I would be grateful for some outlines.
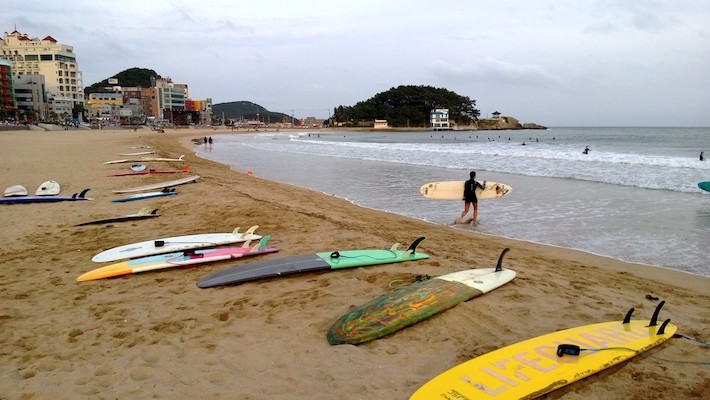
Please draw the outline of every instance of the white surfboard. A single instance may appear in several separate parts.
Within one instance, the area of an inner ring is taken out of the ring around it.
[[[119,154],[119,156],[141,156],[146,155],[155,154],[155,151],[146,151],[142,152],[126,153]]]
[[[239,228],[237,228],[231,233],[222,233],[200,234],[172,237],[129,244],[109,249],[98,254],[92,258],[92,262],[105,262],[126,259],[193,249],[205,248],[242,242],[253,240],[260,240],[262,237],[253,233],[259,226],[253,226],[244,233],[239,233]]]
[[[165,161],[168,162],[173,161],[180,162],[184,162],[184,155],[182,155],[178,158],[174,158],[152,157],[145,157],[129,159],[124,159],[108,161],[103,163],[105,165],[122,163],[135,162]]]
[[[58,182],[50,180],[41,184],[36,190],[35,195],[40,196],[52,196],[60,194],[60,186]]]
[[[191,176],[174,180],[161,182],[153,184],[144,185],[136,187],[123,189],[113,190],[114,193],[124,193],[144,191],[165,188],[194,182],[200,177],[197,175]]]
[[[18,197],[25,196],[29,195],[27,190],[24,186],[20,185],[14,185],[9,187],[4,190],[4,197]]]
[[[463,200],[464,181],[444,181],[428,183],[420,187],[420,194],[426,198],[440,200]],[[512,192],[512,188],[505,184],[496,182],[484,181],[485,189],[476,188],[476,196],[479,200],[494,199],[504,196]]]

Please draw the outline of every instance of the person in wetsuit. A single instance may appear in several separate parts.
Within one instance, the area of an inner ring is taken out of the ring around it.
[[[473,221],[477,221],[478,201],[476,194],[476,189],[478,188],[485,189],[485,180],[483,185],[475,180],[476,175],[476,171],[470,171],[470,179],[465,182],[464,185],[463,199],[465,203],[464,210],[461,215],[460,220],[464,221],[463,220],[470,208],[471,204],[473,204]]]

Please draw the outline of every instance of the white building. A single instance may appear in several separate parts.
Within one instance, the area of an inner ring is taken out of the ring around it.
[[[26,34],[21,34],[16,30],[10,33],[5,32],[0,43],[0,57],[12,62],[14,77],[38,75],[44,76],[45,93],[49,106],[49,113],[54,112],[58,115],[65,114],[67,109],[71,110],[75,105],[84,103],[83,82],[72,46],[60,44],[49,35],[43,39],[31,38]]]
[[[430,113],[430,127],[434,130],[450,130],[451,126],[449,120],[449,109],[433,109]]]

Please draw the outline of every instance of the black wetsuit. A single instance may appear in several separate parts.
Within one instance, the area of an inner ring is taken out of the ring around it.
[[[480,183],[472,179],[469,180],[464,183],[464,191],[463,195],[465,203],[477,203],[478,201],[476,194],[476,188],[478,187],[482,189],[482,190],[486,188]]]

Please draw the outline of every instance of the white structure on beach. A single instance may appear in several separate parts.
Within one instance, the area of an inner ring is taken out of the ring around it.
[[[49,35],[43,39],[32,38],[15,30],[11,33],[4,32],[3,39],[0,43],[0,57],[12,62],[13,72],[16,77],[39,75],[44,76],[45,93],[49,104],[49,112],[64,113],[67,109],[79,104],[84,104],[82,75],[78,68],[78,64],[72,46],[60,44]]]
[[[388,120],[376,119],[375,118],[373,128],[376,129],[387,129],[388,127]]]
[[[451,128],[449,120],[449,109],[437,108],[439,109],[433,109],[430,114],[430,127],[434,130],[450,130]]]

